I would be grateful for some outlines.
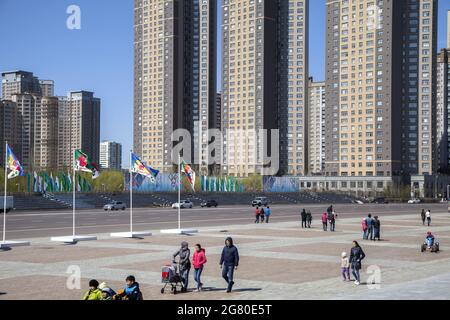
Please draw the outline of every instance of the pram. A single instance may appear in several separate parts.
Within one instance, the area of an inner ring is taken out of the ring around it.
[[[174,263],[171,265],[167,265],[162,267],[162,280],[161,280],[164,285],[164,286],[161,290],[161,294],[164,294],[165,290],[165,289],[169,284],[171,287],[171,291],[173,294],[177,294],[178,290],[177,291],[177,286],[183,287],[182,286],[181,279],[176,262],[172,262]]]

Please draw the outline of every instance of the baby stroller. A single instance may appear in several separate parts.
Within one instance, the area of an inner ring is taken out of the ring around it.
[[[165,289],[169,284],[171,287],[171,291],[173,294],[177,294],[177,286],[183,287],[182,286],[181,279],[176,262],[173,262],[172,265],[167,265],[163,267],[162,268],[162,280],[161,280],[164,285],[164,286],[161,290],[161,294],[164,294],[165,290]]]
[[[436,253],[439,252],[439,242],[436,242],[433,237],[433,239],[429,238],[427,238],[421,247],[421,252],[425,252],[425,251],[429,250]]]

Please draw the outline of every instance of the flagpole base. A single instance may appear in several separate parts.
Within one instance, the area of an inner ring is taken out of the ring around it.
[[[174,234],[178,235],[187,234],[198,233],[198,230],[194,229],[163,229],[159,231],[163,234]]]
[[[110,236],[114,238],[140,238],[148,236],[152,236],[152,233],[150,232],[120,232],[118,233],[111,233]]]
[[[53,237],[52,236],[51,241],[58,242],[62,242],[68,244],[75,244],[80,241],[93,241],[97,240],[97,237],[95,236],[63,236],[61,237]]]
[[[22,241],[4,241],[6,242],[0,241],[0,249],[8,249],[13,247],[30,246],[30,242]]]

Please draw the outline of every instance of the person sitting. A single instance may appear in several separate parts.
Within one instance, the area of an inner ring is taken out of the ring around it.
[[[428,247],[432,247],[434,244],[435,238],[433,234],[429,231],[427,234],[426,239],[425,237],[425,242]]]
[[[121,289],[115,297],[115,300],[128,300],[132,301],[143,300],[143,297],[139,287],[139,283],[137,282],[136,281],[134,276],[131,275],[126,278],[126,286],[122,291]]]
[[[89,286],[90,288],[86,293],[83,298],[83,300],[101,300],[102,298],[102,293],[100,289],[98,288],[99,284],[100,283],[96,280],[94,279],[89,281]]]
[[[115,295],[117,294],[114,290],[109,287],[105,282],[102,282],[98,287],[102,292],[102,300],[113,300]]]

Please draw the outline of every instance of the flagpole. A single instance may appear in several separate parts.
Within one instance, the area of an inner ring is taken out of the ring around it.
[[[133,229],[133,203],[132,190],[133,185],[132,166],[132,150],[130,150],[130,231],[132,235]]]
[[[181,229],[181,198],[180,200],[181,194],[181,158],[179,153],[178,156],[178,177],[179,181],[178,186],[178,229]]]
[[[5,164],[4,191],[4,202],[3,221],[3,243],[5,243],[6,239],[6,207],[7,187],[7,172],[8,152],[8,144],[6,140]]]
[[[75,204],[75,184],[72,183],[73,189],[73,237],[75,237],[75,209],[76,211]],[[76,161],[74,158],[73,168],[73,178],[75,183],[76,183],[76,179],[75,162]],[[74,157],[75,157],[75,151],[74,153]]]

